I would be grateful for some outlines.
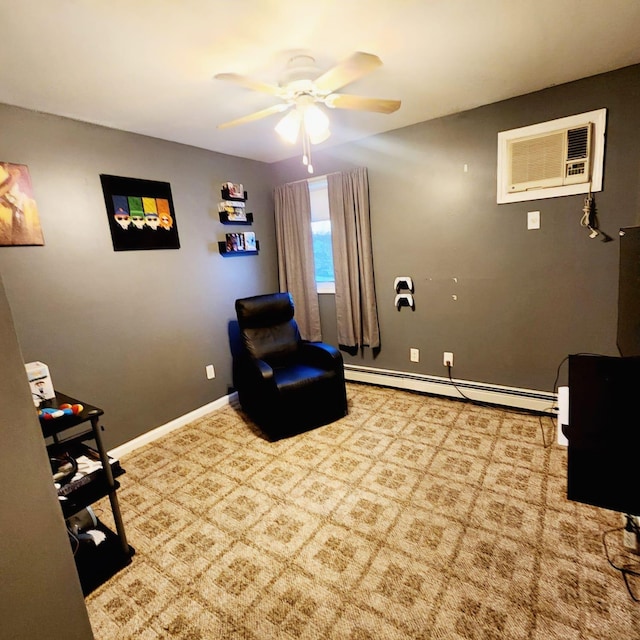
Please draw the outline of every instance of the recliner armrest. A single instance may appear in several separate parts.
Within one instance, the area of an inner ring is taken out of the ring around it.
[[[320,342],[316,342],[302,341],[299,345],[299,355],[304,359],[310,363],[321,368],[330,369],[336,369],[342,367],[343,358],[341,353],[335,346]]]
[[[268,363],[263,360],[259,359],[251,359],[251,361],[261,374],[262,378],[266,381],[273,379],[273,369]]]
[[[239,367],[245,374],[263,381],[265,382],[269,382],[273,381],[273,368],[268,363],[263,360],[251,357],[246,354],[236,360]]]

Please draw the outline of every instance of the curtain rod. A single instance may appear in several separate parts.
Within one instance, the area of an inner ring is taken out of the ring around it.
[[[335,171],[337,172],[332,172],[319,176],[315,176],[312,178],[308,178],[290,182],[284,184],[283,186],[291,184],[296,184],[300,183],[305,182],[309,183],[316,182],[330,175],[338,175],[346,172]],[[356,167],[352,170],[354,170],[361,167]],[[351,170],[346,170],[349,171]]]
[[[303,182],[307,182],[307,183],[319,181],[320,180],[327,177],[329,175],[336,175],[340,173],[341,172],[330,172],[332,173],[328,173],[321,176],[317,176],[313,178],[308,178],[290,182],[284,184],[297,184]]]

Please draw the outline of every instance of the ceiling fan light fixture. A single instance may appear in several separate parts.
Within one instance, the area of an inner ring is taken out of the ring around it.
[[[291,111],[280,120],[276,126],[275,130],[281,138],[290,144],[295,144],[297,139],[302,121],[302,117],[298,109]]]
[[[331,134],[330,130],[328,128],[323,131],[317,134],[308,133],[309,137],[310,143],[316,145],[321,143],[325,141],[329,138]]]
[[[313,140],[317,138],[320,142],[327,139],[329,134],[329,120],[326,114],[316,105],[312,104],[305,107],[304,110],[304,126],[306,131],[314,144],[318,144]]]
[[[313,173],[313,166],[311,162],[311,144],[319,144],[330,138],[329,119],[322,109],[313,104],[298,103],[295,109],[284,116],[276,125],[275,130],[282,139],[290,144],[294,144],[297,140],[300,133],[302,134],[303,162],[309,173]]]

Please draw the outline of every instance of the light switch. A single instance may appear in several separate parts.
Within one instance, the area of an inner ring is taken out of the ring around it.
[[[540,211],[529,211],[527,214],[527,230],[537,229],[541,228],[540,227]]]

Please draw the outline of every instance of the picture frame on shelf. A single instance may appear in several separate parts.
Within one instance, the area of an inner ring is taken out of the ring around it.
[[[236,199],[244,199],[244,194],[243,185],[241,184],[229,182],[222,183],[222,189],[228,192],[230,197]]]
[[[256,239],[255,232],[246,232],[242,234],[244,237],[244,251],[257,251],[257,244]]]
[[[244,251],[244,241],[243,234],[239,233],[227,233],[225,237],[226,239],[226,251],[231,252]]]
[[[229,233],[225,234],[225,240],[218,243],[220,253],[224,256],[239,255],[258,254],[259,250],[259,243],[254,232],[247,232],[243,233]]]
[[[246,201],[248,198],[247,192],[244,189],[243,185],[241,184],[229,182],[224,182],[226,183],[222,183],[221,191],[221,195],[224,200],[228,200],[242,202]]]
[[[247,216],[245,202],[225,200],[219,203],[218,207],[219,213],[224,214],[224,219],[229,222],[247,222]]]

